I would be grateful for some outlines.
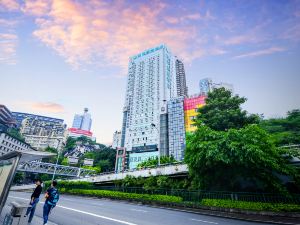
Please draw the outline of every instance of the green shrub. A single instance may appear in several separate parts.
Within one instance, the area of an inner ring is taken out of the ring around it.
[[[73,189],[72,190],[63,188],[59,190],[62,193],[68,193],[70,194],[91,196],[103,198],[108,198],[124,200],[135,200],[154,201],[159,202],[174,203],[178,203],[182,202],[182,198],[177,196],[157,195],[144,194],[128,193],[114,191],[102,190],[93,190]]]
[[[94,187],[93,183],[84,181],[58,181],[58,187],[59,189],[63,188],[68,189],[93,189]],[[46,189],[51,186],[51,181],[48,181],[44,182],[44,188]]]
[[[286,212],[296,212],[294,211],[300,212],[300,205],[293,204],[277,203],[268,203],[256,202],[236,201],[232,200],[214,199],[202,199],[201,204],[205,206],[215,207],[228,208],[243,209],[247,210],[264,211],[268,211],[281,212],[279,211]]]

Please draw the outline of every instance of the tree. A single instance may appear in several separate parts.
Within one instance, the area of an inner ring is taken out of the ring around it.
[[[227,131],[215,131],[206,126],[199,127],[195,133],[187,136],[187,147],[185,155],[185,159],[187,163],[192,176],[198,183],[200,189],[217,190],[236,191],[245,190],[252,191],[256,190],[265,191],[284,191],[281,181],[277,175],[279,174],[291,176],[297,179],[297,172],[295,168],[288,163],[289,157],[283,157],[287,152],[278,151],[267,132],[262,129],[257,125],[249,125],[244,128],[238,129],[230,129]]]
[[[115,167],[115,163],[116,153],[115,149],[110,148],[103,145],[104,147],[98,150],[92,152],[88,152],[84,154],[84,158],[89,158],[94,159],[94,164],[95,166],[99,166],[103,172],[113,171]]]
[[[248,115],[247,111],[241,109],[241,104],[243,104],[247,99],[243,97],[239,97],[238,95],[233,96],[231,91],[227,90],[224,88],[219,88],[209,93],[206,99],[206,104],[202,107],[198,109],[198,113],[196,121],[196,125],[199,126],[205,125],[209,127],[214,130],[223,131],[227,130],[231,128],[241,128],[249,124],[254,124],[259,122],[259,117],[256,115]]]
[[[262,128],[271,133],[274,139],[275,143],[279,146],[293,144],[300,144],[300,109],[294,109],[296,110],[289,111],[286,118],[273,118],[266,120],[262,120],[260,124]]]
[[[24,142],[25,140],[25,139],[21,134],[19,130],[20,129],[14,128],[9,128],[8,130],[8,134],[17,139]]]
[[[292,151],[277,148],[269,134],[259,126],[255,124],[258,120],[258,116],[250,115],[241,109],[241,105],[247,99],[236,96],[232,96],[230,92],[223,89],[216,89],[208,95],[205,106],[199,110],[199,114],[196,119],[197,129],[193,134],[187,134],[187,145],[185,155],[185,160],[188,165],[190,174],[193,179],[193,186],[201,189],[235,191],[245,190],[252,191],[286,191],[281,182],[278,175],[286,175],[292,177],[297,181],[299,180],[299,174],[296,169],[289,164],[289,159],[296,154]]]
[[[137,167],[140,168],[147,167],[151,167],[158,166],[158,157],[154,158],[150,158],[147,160],[138,164]],[[168,164],[177,162],[174,158],[173,156],[161,156],[160,159],[160,164]]]

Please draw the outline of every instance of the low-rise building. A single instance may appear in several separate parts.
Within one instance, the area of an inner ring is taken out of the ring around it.
[[[39,150],[43,150],[48,147],[55,148],[61,150],[63,147],[66,140],[66,137],[64,136],[49,136],[31,135],[23,135],[25,139],[25,141],[31,145],[33,147]]]
[[[4,132],[0,132],[0,156],[6,154],[10,152],[17,151],[34,151],[35,149],[31,147],[28,143],[26,143],[23,141],[19,140]]]

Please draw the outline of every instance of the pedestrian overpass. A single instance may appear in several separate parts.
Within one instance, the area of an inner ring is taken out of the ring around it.
[[[52,174],[55,172],[55,174],[60,176],[75,177],[81,177],[90,176],[96,173],[95,172],[94,170],[90,170],[77,167],[68,166],[52,164],[53,163],[47,163],[36,161],[25,161],[18,164],[17,171],[24,172],[36,173],[47,174]],[[56,171],[55,171],[55,167],[56,167]]]
[[[124,179],[126,176],[141,177],[146,177],[155,176],[166,175],[172,177],[176,177],[187,176],[188,174],[188,168],[186,164],[181,163],[178,163],[174,164],[167,164],[152,168],[147,168],[131,170],[126,171],[117,173],[116,172],[104,173],[97,175],[89,177],[82,178],[72,179],[72,181],[84,181],[96,183],[113,183],[113,181],[120,180]]]

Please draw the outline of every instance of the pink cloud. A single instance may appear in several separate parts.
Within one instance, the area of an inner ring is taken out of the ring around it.
[[[17,0],[1,0],[0,3],[0,12],[2,8],[2,10],[15,11],[19,10],[20,6]]]
[[[286,50],[286,49],[279,47],[272,47],[270,48],[261,50],[248,53],[240,55],[233,57],[233,59],[237,59],[251,57],[255,57],[264,55],[268,55],[278,52],[282,52]]]
[[[38,16],[42,16],[48,13],[50,9],[50,6],[51,0],[26,0],[24,5],[21,9],[24,13],[33,15]]]
[[[259,40],[255,35],[251,34],[247,34],[243,35],[240,35],[231,37],[223,42],[225,43],[223,44],[228,45],[237,45],[247,43],[254,43],[259,41]]]
[[[46,103],[41,102],[38,102],[34,103],[29,103],[28,107],[33,110],[36,111],[43,112],[56,113],[60,113],[65,111],[64,107],[61,105],[56,103],[50,102],[44,102]]]
[[[18,41],[18,37],[14,34],[8,33],[0,33],[0,63],[5,64],[12,65],[16,64],[16,50]]]
[[[125,5],[122,1],[117,1],[108,5],[105,1],[76,2],[71,0],[52,0],[45,4],[46,1],[30,1],[22,8],[24,13],[35,16],[37,28],[33,33],[36,38],[49,47],[53,49],[69,63],[75,68],[79,67],[84,64],[116,65],[127,66],[129,57],[143,50],[162,43],[166,43],[175,53],[181,57],[185,57],[186,61],[192,60],[200,55],[199,52],[204,52],[198,44],[196,49],[189,44],[193,39],[196,44],[204,41],[196,36],[196,31],[195,27],[187,25],[183,27],[169,27],[160,19],[159,15],[167,6],[155,0],[152,4],[138,4],[134,6]],[[187,20],[196,20],[200,18],[200,14],[185,15]],[[209,12],[202,17],[210,16]]]

